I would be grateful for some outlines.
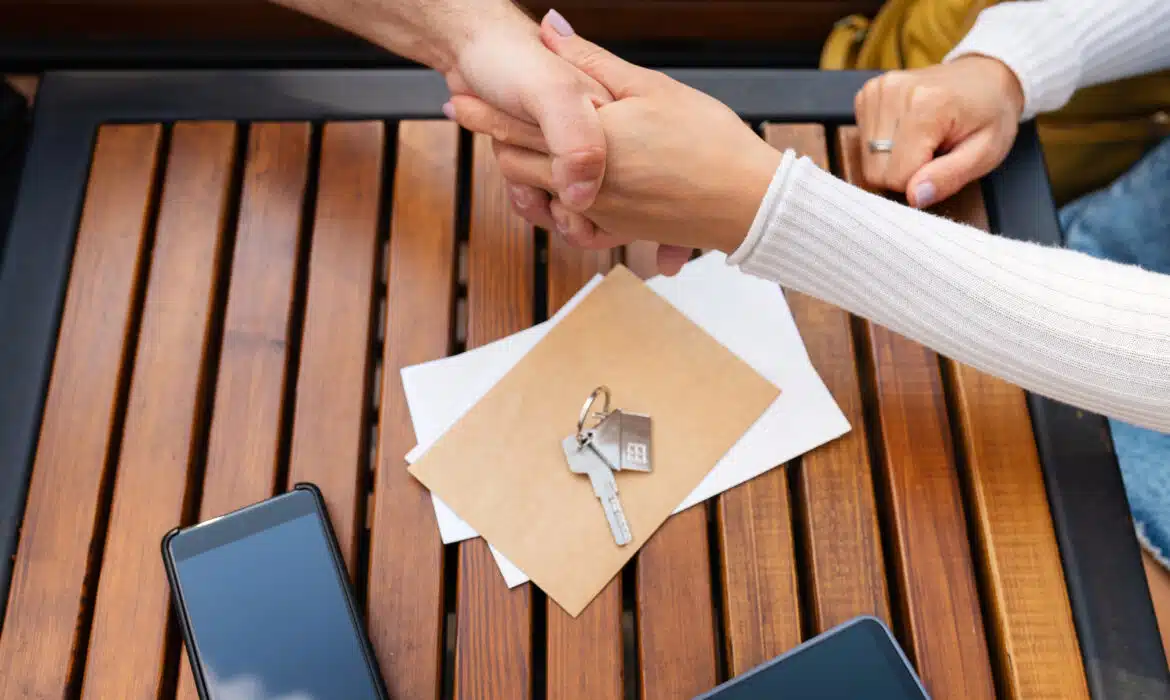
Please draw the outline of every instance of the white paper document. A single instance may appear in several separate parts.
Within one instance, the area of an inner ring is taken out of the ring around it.
[[[811,364],[782,292],[776,285],[748,275],[726,264],[726,257],[716,251],[690,263],[675,277],[655,277],[647,282],[648,286],[781,390],[780,395],[674,512],[676,513],[734,487],[850,431],[849,424]],[[538,341],[602,279],[598,275],[550,320],[501,340],[449,358],[404,368],[401,374],[418,445],[405,458],[412,464],[491,389]],[[433,497],[442,541],[449,544],[479,535],[438,499]],[[492,548],[493,553],[510,588],[528,581],[526,576]],[[570,432],[576,416],[565,419]]]

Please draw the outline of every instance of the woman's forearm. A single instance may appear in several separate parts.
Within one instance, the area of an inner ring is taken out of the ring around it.
[[[1170,277],[1068,251],[1007,239],[909,208],[852,187],[788,153],[747,241],[730,259],[749,272],[824,299],[919,342],[951,358],[1003,378],[1036,393],[1155,430],[1170,431]]]
[[[460,47],[469,43],[477,32],[484,28],[512,27],[531,33],[535,24],[510,0],[271,0],[276,3],[312,16],[349,31],[400,55],[445,73],[454,65]]]
[[[962,55],[979,54],[996,58],[1010,67],[1020,81],[1025,97],[1024,119],[1063,107],[1076,89],[1170,67],[1170,3],[1165,0],[1041,0],[1029,2],[1005,2],[982,11],[971,31],[948,56],[948,60]]]

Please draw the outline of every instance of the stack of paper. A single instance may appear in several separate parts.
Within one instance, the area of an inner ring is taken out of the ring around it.
[[[780,288],[772,284],[749,276],[728,265],[722,253],[710,253],[687,265],[677,277],[655,277],[645,285],[778,390],[760,415],[712,465],[705,478],[673,510],[677,513],[748,480],[847,432],[851,428],[810,363]],[[424,455],[507,376],[605,278],[595,277],[551,319],[530,329],[460,355],[402,369],[402,380],[419,445],[406,456],[410,464],[425,462]],[[451,543],[478,536],[475,530],[435,496],[434,503],[442,540]],[[492,551],[509,586],[525,583],[528,577],[492,547]],[[571,432],[574,415],[566,419],[566,432]]]

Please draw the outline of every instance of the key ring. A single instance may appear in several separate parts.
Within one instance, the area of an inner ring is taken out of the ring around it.
[[[602,385],[595,388],[583,405],[578,418],[577,427],[577,441],[582,444],[585,442],[584,429],[585,423],[591,415],[598,418],[602,418],[609,413],[610,399],[610,391],[607,386]],[[600,395],[604,395],[604,405],[601,413],[595,412],[591,413],[592,406]]]

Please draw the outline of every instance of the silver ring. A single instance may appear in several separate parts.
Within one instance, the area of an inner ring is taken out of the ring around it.
[[[603,417],[609,413],[610,399],[610,391],[607,386],[602,385],[593,390],[593,391],[583,405],[578,418],[577,427],[577,438],[579,442],[584,442],[584,429],[585,423],[592,414],[595,417]],[[598,413],[595,412],[591,414],[591,409],[597,398],[604,394],[604,403],[602,411]]]
[[[868,141],[868,148],[871,153],[889,153],[893,150],[894,144],[893,139],[872,139]]]

